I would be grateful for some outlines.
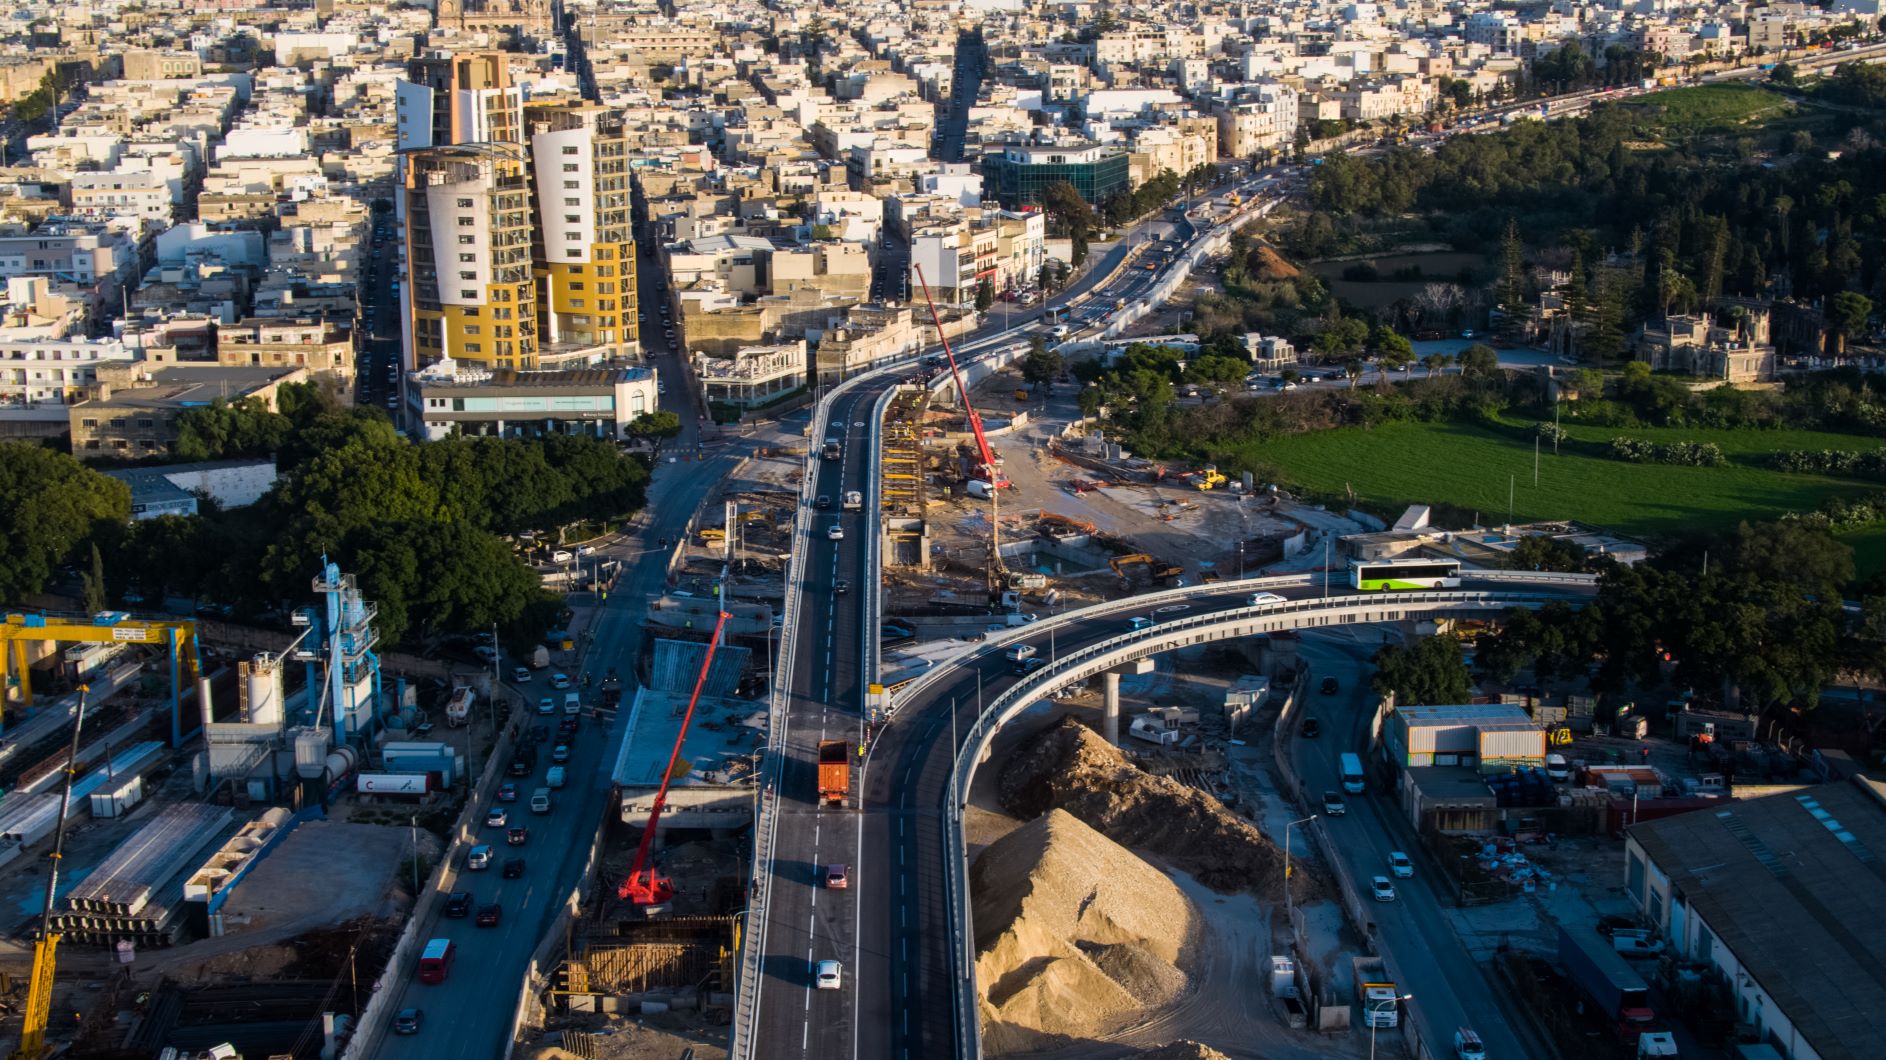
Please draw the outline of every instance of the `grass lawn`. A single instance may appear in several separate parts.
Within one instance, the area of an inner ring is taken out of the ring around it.
[[[1816,508],[1830,496],[1867,491],[1865,484],[1832,477],[1790,474],[1736,465],[1706,468],[1631,463],[1570,453],[1554,456],[1547,446],[1539,457],[1539,485],[1533,486],[1533,445],[1477,426],[1445,423],[1395,423],[1368,430],[1354,428],[1297,435],[1250,447],[1249,457],[1277,468],[1286,483],[1323,494],[1341,494],[1352,488],[1358,504],[1393,517],[1408,503],[1442,503],[1480,512],[1483,524],[1506,520],[1509,482],[1513,485],[1513,517],[1519,521],[1574,519],[1651,540],[1690,529],[1717,528]],[[1862,439],[1809,432],[1703,432],[1670,430],[1666,435],[1694,440],[1735,440],[1738,450],[1860,446]],[[1625,433],[1654,436],[1659,432],[1579,427],[1604,440]],[[1886,566],[1886,530],[1864,541]]]
[[[1791,106],[1784,96],[1760,86],[1737,82],[1720,83],[1679,88],[1653,93],[1626,101],[1623,105],[1646,112],[1646,118],[1654,124],[1668,129],[1690,131],[1736,126],[1759,118],[1776,117]]]
[[[1869,451],[1886,447],[1886,437],[1807,430],[1753,430],[1640,427],[1602,427],[1562,422],[1561,426],[1571,439],[1606,446],[1613,438],[1624,436],[1663,443],[1682,441],[1717,444],[1727,456],[1738,463],[1757,464],[1762,457],[1776,452],[1799,450],[1822,450]],[[1503,420],[1531,430],[1538,421],[1529,417],[1507,416]]]

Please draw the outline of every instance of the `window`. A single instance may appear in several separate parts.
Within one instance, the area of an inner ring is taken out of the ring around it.
[[[466,281],[472,281],[478,278],[476,271],[459,271],[459,279]]]
[[[154,419],[148,418],[140,418],[137,422],[138,427],[147,429],[154,427]]]
[[[475,245],[475,237],[469,234],[461,234],[457,236],[458,244],[468,246]]]
[[[461,289],[460,295],[462,299],[470,300],[478,297],[478,292],[473,289]]]
[[[459,253],[458,260],[462,263],[470,264],[476,262],[476,254],[468,252]]]
[[[598,266],[596,272],[599,277],[612,277],[616,274],[614,266]]]
[[[581,206],[581,197],[564,197],[564,206],[572,208]]]
[[[566,173],[573,173],[580,172],[580,165],[575,163],[563,163],[562,171]]]
[[[475,222],[474,218],[467,216],[461,216],[456,219],[459,227],[472,227]]]
[[[82,419],[82,427],[89,429],[96,429],[99,425],[99,420],[95,419]]]
[[[616,285],[612,282],[606,282],[597,284],[597,292],[601,294],[614,294],[616,290]]]
[[[474,206],[474,201],[469,198],[460,198],[455,201],[458,209],[472,209]]]
[[[575,180],[565,180],[563,184],[564,190],[576,190],[580,188],[580,182]]]
[[[561,154],[568,156],[573,156],[578,155],[579,151],[578,147],[574,145],[566,145],[561,148]]]
[[[583,235],[579,232],[566,232],[565,237],[566,241],[580,241]]]
[[[464,332],[468,335],[477,335],[481,334],[481,327],[478,325],[468,325],[464,327]]]
[[[581,291],[585,289],[585,283],[579,281],[570,283],[570,289],[576,291]]]
[[[570,306],[573,308],[584,308],[586,303],[584,299],[570,299]]]
[[[473,353],[482,353],[482,347],[480,343],[472,342],[465,345],[466,352]]]

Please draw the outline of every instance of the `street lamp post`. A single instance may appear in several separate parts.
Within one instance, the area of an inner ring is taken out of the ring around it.
[[[1286,840],[1284,846],[1284,886],[1286,894],[1287,922],[1293,905],[1290,889],[1291,863],[1291,852],[1290,835],[1293,828],[1298,825],[1303,825],[1316,819],[1319,815],[1313,814],[1302,819],[1289,822],[1286,826]]]
[[[1379,1011],[1379,1007],[1370,1010],[1370,1025],[1371,1029],[1370,1042],[1370,1060],[1375,1060],[1376,1052],[1376,1033],[1379,1025],[1374,1016],[1375,1011]],[[1397,1005],[1412,999],[1412,994],[1400,995],[1384,1003],[1392,1006]]]

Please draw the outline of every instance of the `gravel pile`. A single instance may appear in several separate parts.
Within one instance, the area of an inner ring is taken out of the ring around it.
[[[1176,963],[1199,929],[1199,915],[1185,895],[1159,871],[1069,814],[1052,810],[993,843],[976,859],[971,875],[985,1051],[997,1055],[1062,1047],[1107,1035],[1183,994],[1190,984]]]

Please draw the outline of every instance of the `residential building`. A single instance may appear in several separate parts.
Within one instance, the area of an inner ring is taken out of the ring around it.
[[[354,375],[355,346],[351,330],[334,321],[317,318],[271,318],[247,319],[218,328],[216,338],[217,362],[226,366],[299,367],[314,373],[332,375],[344,384],[350,383]]]
[[[205,407],[217,400],[257,399],[273,410],[277,392],[283,383],[307,381],[307,370],[299,368],[172,364],[159,366],[136,362],[98,368],[98,396],[69,406],[68,413],[72,452],[81,459],[136,459],[169,454],[178,437],[177,418],[187,409]]]
[[[532,220],[527,162],[517,145],[494,142],[423,148],[406,154],[405,189],[411,361],[420,368],[443,358],[495,368],[527,369],[539,366],[537,285],[532,276]]]
[[[1266,336],[1256,332],[1244,334],[1244,345],[1257,370],[1267,372],[1279,372],[1286,368],[1294,367],[1300,363],[1298,354],[1292,343],[1282,336]]]
[[[134,358],[134,352],[117,339],[62,338],[9,341],[0,328],[0,404],[67,404],[84,399],[97,382],[97,372],[100,365],[128,363]]]
[[[1717,325],[1710,314],[1668,316],[1660,322],[1646,322],[1636,337],[1637,357],[1650,365],[1653,371],[1664,371],[1735,383],[1770,381],[1776,373],[1776,349],[1769,340],[1769,312],[1764,306],[1746,305],[1733,328]]]
[[[623,116],[618,109],[591,104],[556,103],[527,107],[526,116],[537,219],[533,267],[540,285],[538,311],[543,361],[552,363],[571,353],[587,360],[627,361],[639,357],[635,244],[631,229],[628,147]]]
[[[704,395],[710,405],[720,405],[741,410],[755,409],[776,403],[807,385],[808,359],[805,340],[777,344],[742,347],[727,359],[698,354],[693,358],[693,367]]]

